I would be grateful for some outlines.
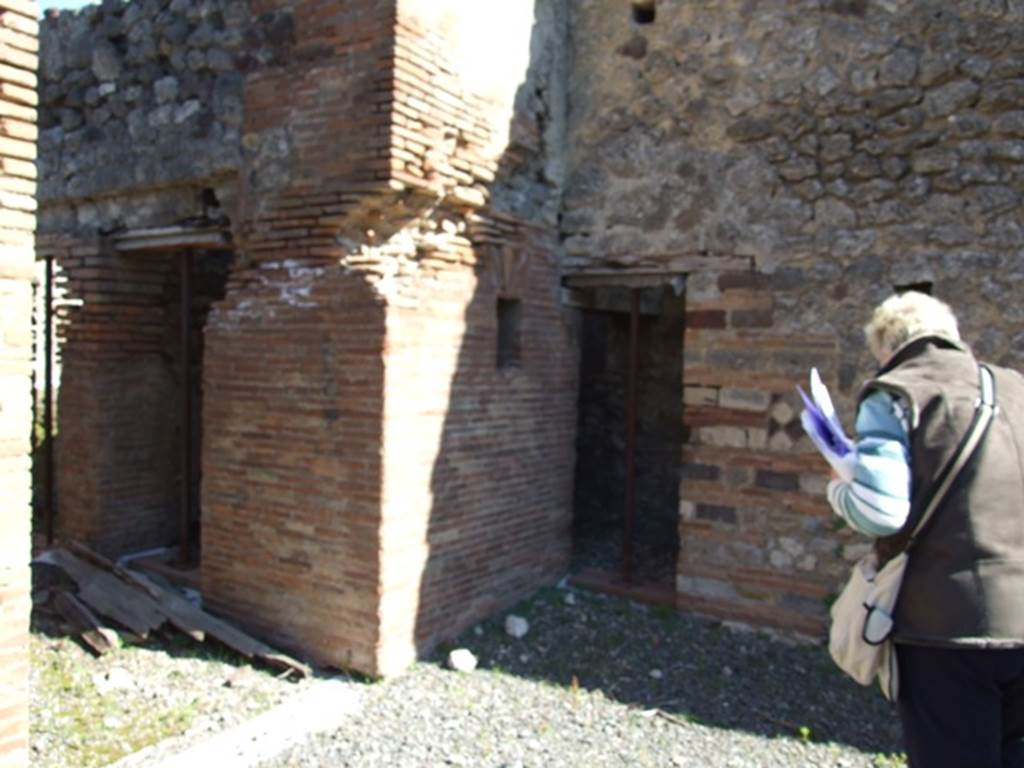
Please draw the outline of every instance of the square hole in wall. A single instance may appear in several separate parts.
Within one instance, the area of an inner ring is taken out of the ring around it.
[[[499,369],[519,366],[521,362],[521,346],[522,305],[520,299],[499,298],[497,302],[497,365]]]
[[[919,282],[895,285],[894,288],[895,293],[900,294],[908,292],[915,292],[932,295],[933,287],[933,283],[930,281],[922,281]]]
[[[655,21],[656,13],[655,0],[635,0],[632,4],[632,16],[635,23],[643,25],[651,24]]]

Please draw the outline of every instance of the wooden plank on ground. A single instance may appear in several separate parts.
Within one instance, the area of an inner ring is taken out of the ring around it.
[[[292,670],[303,676],[312,676],[310,667],[268,646],[222,620],[211,615],[194,606],[177,593],[164,589],[140,572],[131,571],[131,577],[151,594],[159,594],[158,604],[160,609],[171,623],[182,631],[194,636],[198,633],[211,636],[248,658],[256,658],[278,668]]]
[[[113,574],[100,569],[64,550],[54,549],[41,554],[33,561],[59,567],[75,581],[79,588],[79,598],[100,614],[117,622],[143,638],[166,622],[165,616],[151,597],[137,588],[126,583]]]
[[[54,594],[54,605],[63,617],[73,626],[87,646],[100,656],[119,647],[117,635],[112,629],[103,626],[89,608],[70,593],[63,591],[59,591]]]

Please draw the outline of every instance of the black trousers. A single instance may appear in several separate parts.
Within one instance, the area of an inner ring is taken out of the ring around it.
[[[1001,650],[936,648],[896,644],[901,685],[898,706],[910,768],[1024,768],[1024,649]]]

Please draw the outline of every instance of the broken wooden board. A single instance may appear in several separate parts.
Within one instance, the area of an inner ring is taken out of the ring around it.
[[[129,576],[150,594],[158,594],[159,608],[173,625],[182,631],[193,636],[210,635],[247,658],[255,658],[278,668],[292,670],[304,677],[313,675],[310,667],[266,645],[224,621],[213,616],[194,606],[178,593],[162,588],[142,573],[131,571]]]
[[[123,581],[116,576],[89,563],[64,550],[54,549],[40,554],[34,561],[59,567],[73,579],[79,587],[79,598],[97,612],[114,620],[142,638],[165,623],[166,618],[154,600],[147,594]]]
[[[94,614],[80,601],[73,595],[64,591],[56,591],[53,597],[54,605],[57,610],[72,626],[85,644],[97,654],[101,656],[119,647],[119,641],[116,633],[111,629],[102,625]]]
[[[79,597],[97,612],[118,622],[142,638],[169,621],[178,629],[201,643],[209,635],[249,659],[258,659],[272,666],[294,672],[304,677],[313,676],[310,667],[253,638],[240,630],[194,606],[176,592],[163,587],[142,573],[118,566],[80,545],[75,545],[78,556],[60,548],[43,552],[33,561],[60,567],[79,585]]]

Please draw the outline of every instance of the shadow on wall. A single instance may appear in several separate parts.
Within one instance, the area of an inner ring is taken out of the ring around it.
[[[544,214],[558,199],[558,181],[544,175],[544,141],[533,147],[516,144],[516,126],[533,120],[538,136],[544,133],[545,110],[523,111],[538,92],[529,75],[519,89],[511,141],[491,188],[491,208],[478,213],[504,242],[481,242],[470,227],[476,265],[435,275],[428,299],[389,318],[389,353],[417,346],[422,370],[388,364],[388,405],[400,391],[404,417],[395,428],[395,412],[386,414],[386,430],[401,429],[403,454],[414,478],[417,457],[431,455],[429,508],[422,562],[409,563],[418,586],[414,636],[418,651],[426,653],[485,615],[492,615],[482,636],[470,630],[462,640],[488,668],[560,685],[597,689],[622,703],[663,710],[693,722],[769,736],[787,735],[836,741],[867,751],[892,751],[898,747],[895,720],[877,695],[843,680],[820,647],[790,647],[757,635],[739,635],[668,609],[649,609],[618,600],[580,593],[578,608],[565,608],[562,591],[546,587],[518,609],[531,620],[530,636],[521,642],[508,637],[501,626],[511,598],[563,577],[569,567],[581,316],[560,307],[557,225]],[[415,446],[438,386],[445,388],[440,424],[436,444]],[[455,360],[445,359],[444,334],[456,340]],[[535,25],[531,49],[536,57],[543,31]],[[430,371],[445,371],[446,382],[435,381]],[[664,670],[661,679],[650,676],[653,668]],[[548,220],[544,229],[528,223]],[[886,722],[881,731],[869,724]]]
[[[440,272],[428,286],[429,294],[417,310],[398,310],[402,335],[421,348],[448,345],[430,356],[429,371],[415,383],[422,404],[436,396],[437,419],[427,432],[405,440],[437,440],[429,446],[429,517],[425,522],[425,551],[418,583],[414,636],[419,653],[545,584],[552,584],[567,573],[569,562],[577,358],[572,338],[571,319],[561,307],[557,231],[558,186],[546,165],[547,133],[558,96],[547,79],[553,65],[549,24],[555,2],[537,0],[530,31],[530,57],[525,79],[516,91],[507,144],[488,189],[489,205],[471,217],[450,213],[460,229],[465,224],[474,262]],[[420,405],[412,423],[429,418],[430,404]],[[389,405],[394,391],[389,381]]]

